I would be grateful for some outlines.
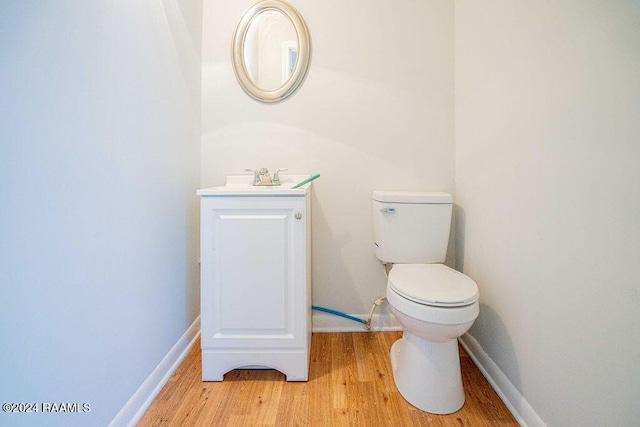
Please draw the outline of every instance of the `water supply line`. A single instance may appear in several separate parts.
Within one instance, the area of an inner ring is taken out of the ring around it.
[[[376,299],[371,308],[369,312],[367,320],[361,319],[342,312],[324,307],[312,305],[311,309],[324,312],[345,318],[364,324],[367,331],[371,331],[372,329],[371,322],[372,324],[372,318],[376,307],[379,306],[387,299],[386,296],[381,296]],[[384,270],[387,277],[392,265],[388,263],[383,263]],[[317,178],[319,175],[310,178],[308,181],[304,181],[298,185],[301,185],[310,181]]]
[[[381,296],[376,299],[371,308],[369,312],[368,318],[365,324],[366,329],[371,332],[372,328],[372,318],[376,307],[379,306],[387,299],[386,296]],[[393,265],[386,262],[382,264],[387,277]]]
[[[382,297],[377,298],[370,309],[367,321],[365,323],[365,327],[368,331],[372,331],[371,327],[372,319],[374,312],[375,308],[380,305],[386,300],[386,296],[380,296]]]
[[[339,311],[319,306],[316,306],[312,305],[312,309],[315,310],[324,312],[345,318],[365,324],[365,328],[369,329],[365,320],[355,317]]]

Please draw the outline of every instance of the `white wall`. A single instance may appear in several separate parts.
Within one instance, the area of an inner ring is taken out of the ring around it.
[[[199,314],[197,212],[195,191],[199,184],[201,4],[197,1],[15,1],[0,2],[0,231],[0,343],[0,402],[90,403],[92,412],[84,414],[0,414],[0,425],[107,425]]]
[[[542,420],[549,426],[637,425],[640,415],[640,282],[640,142],[640,2],[590,0],[521,2],[460,0],[456,2],[456,193],[458,229],[458,266],[478,282],[481,292],[481,315],[470,332]]]
[[[372,189],[454,190],[453,91],[453,2],[413,0],[396,3],[381,0],[323,1],[291,0],[305,20],[311,34],[312,58],[307,80],[293,97],[276,105],[261,104],[248,97],[237,83],[230,60],[231,41],[236,24],[253,0],[233,1],[205,0],[203,32],[203,88],[202,187],[220,185],[228,174],[244,173],[245,168],[288,167],[290,173],[321,173],[322,177],[313,183],[313,303],[350,313],[366,314],[374,300],[384,292],[386,282],[383,270],[373,252],[370,198]]]

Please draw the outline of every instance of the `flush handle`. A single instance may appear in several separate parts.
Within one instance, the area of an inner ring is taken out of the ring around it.
[[[300,220],[302,217],[302,213],[300,212],[296,212],[294,216],[296,218],[294,219]]]
[[[385,208],[381,209],[381,212],[389,214],[395,214],[396,210],[394,207],[387,207],[389,208]]]

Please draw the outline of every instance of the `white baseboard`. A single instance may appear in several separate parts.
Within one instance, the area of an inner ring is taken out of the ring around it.
[[[504,373],[482,348],[475,338],[466,332],[459,340],[461,344],[479,369],[516,419],[521,426],[528,427],[547,427],[544,422],[526,400]]]
[[[365,324],[339,316],[317,311],[314,311],[312,315],[312,332],[366,332]],[[401,330],[401,326],[390,312],[381,314],[374,314],[372,321],[372,330],[377,331],[396,331]],[[365,320],[367,319],[368,315],[363,315],[353,314],[351,316]]]
[[[183,335],[169,351],[162,360],[142,384],[116,416],[110,423],[108,427],[134,426],[142,417],[155,398],[174,372],[179,366],[193,345],[200,333],[200,316],[198,316]]]

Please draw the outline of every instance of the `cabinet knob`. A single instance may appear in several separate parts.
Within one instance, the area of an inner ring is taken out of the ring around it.
[[[296,212],[294,216],[296,218],[294,219],[300,220],[302,217],[302,213],[300,212]]]

